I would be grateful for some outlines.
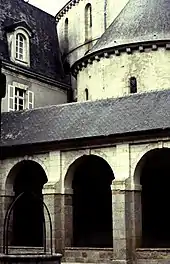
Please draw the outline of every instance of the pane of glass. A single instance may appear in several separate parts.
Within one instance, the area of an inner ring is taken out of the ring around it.
[[[23,108],[24,110],[23,105],[19,105],[19,110],[23,110]]]
[[[23,55],[21,54],[19,54],[19,59],[22,60],[23,60]]]
[[[23,107],[23,99],[19,99],[19,105],[22,105]]]
[[[23,97],[24,91],[20,89],[19,90],[19,96],[22,97]]]
[[[17,98],[15,96],[15,104],[17,104]]]
[[[19,48],[19,53],[23,54],[21,53],[23,53],[23,48]]]
[[[22,42],[23,42],[23,37],[20,33],[19,37],[19,41]]]
[[[20,42],[20,47],[23,47],[23,42]]]
[[[15,95],[17,95],[17,87],[15,90]]]

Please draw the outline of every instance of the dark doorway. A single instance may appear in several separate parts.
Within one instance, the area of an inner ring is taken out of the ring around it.
[[[14,208],[13,215],[13,236],[12,245],[18,246],[39,247],[43,246],[43,225],[44,219],[43,204],[41,199],[43,199],[42,192],[43,185],[47,182],[47,178],[44,171],[40,165],[32,161],[22,161],[20,165],[18,172],[15,178],[13,189],[15,194],[15,198],[20,194],[24,192],[23,196],[19,199]]]
[[[162,150],[155,150],[150,152],[145,156],[143,164],[141,171],[142,199],[142,229],[143,247],[158,248],[166,247],[170,247],[170,216],[169,212],[170,196],[170,149],[164,149]]]
[[[85,156],[83,160],[76,170],[74,176],[72,185],[73,189],[73,240],[74,246],[79,247],[112,247],[113,243],[112,240],[112,203],[111,184],[114,177],[113,173],[109,165],[103,159],[93,155],[89,156]]]

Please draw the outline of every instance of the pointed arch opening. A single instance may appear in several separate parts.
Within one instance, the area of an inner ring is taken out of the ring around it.
[[[141,218],[142,222],[141,231],[142,236],[141,243],[140,247],[147,248],[165,248],[170,247],[170,217],[168,207],[169,209],[170,193],[169,195],[170,175],[170,149],[166,148],[161,149],[155,149],[148,152],[144,155],[138,163],[135,172],[135,180],[137,184],[140,183],[142,187],[141,198],[141,203],[136,206],[141,208]]]
[[[44,233],[43,227],[44,219],[43,202],[39,199],[43,199],[42,190],[44,185],[47,181],[47,177],[42,167],[37,163],[33,161],[27,160],[23,160],[15,165],[11,170],[7,178],[6,185],[6,191],[9,193],[13,193],[13,199],[15,199],[19,194],[24,193],[20,199],[19,199],[14,208],[10,223],[10,239],[9,243],[11,246],[32,247],[43,247],[43,237]],[[36,200],[35,196],[38,198]]]
[[[81,157],[72,164],[69,169],[66,176],[65,181],[65,188],[68,190],[72,190],[72,232],[66,232],[72,235],[71,242],[70,246],[79,247],[90,247],[94,248],[98,247],[103,248],[110,248],[113,246],[112,227],[112,201],[111,184],[114,179],[114,175],[112,170],[108,163],[103,159],[97,156],[93,155],[86,155]],[[69,220],[71,218],[69,215]]]

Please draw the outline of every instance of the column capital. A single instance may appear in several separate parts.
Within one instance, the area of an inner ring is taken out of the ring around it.
[[[142,190],[142,186],[139,184],[126,183],[126,181],[113,181],[112,185],[111,186],[111,190],[114,191],[140,191]]]
[[[43,187],[42,193],[45,194],[55,194],[56,192],[56,184],[53,182],[47,182]]]

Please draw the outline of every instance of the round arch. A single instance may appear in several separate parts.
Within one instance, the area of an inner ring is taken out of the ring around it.
[[[114,175],[112,170],[109,164],[102,158],[96,155],[85,155],[80,157],[76,160],[70,165],[64,180],[65,193],[71,195],[72,199],[72,207],[66,210],[72,212],[69,216],[66,213],[65,222],[66,231],[67,229],[67,220],[69,223],[72,218],[72,230],[70,230],[65,232],[70,234],[70,246],[81,247],[112,247],[113,240],[112,235],[112,203],[111,184],[114,179]],[[67,242],[69,237],[66,237]]]
[[[156,148],[149,151],[141,157],[135,169],[134,178],[135,183],[141,184],[142,189],[141,193],[140,202],[141,203],[136,205],[137,208],[140,208],[141,216],[141,236],[142,234],[141,245],[143,247],[154,247],[152,248],[170,247],[170,229],[169,225],[170,219],[168,210],[170,198],[169,192],[170,178],[170,148]]]
[[[14,208],[10,223],[10,229],[11,231],[9,244],[17,246],[38,246],[38,247],[43,245],[43,224],[44,220],[43,205],[41,201],[43,198],[42,192],[43,186],[48,180],[45,172],[41,165],[34,161],[30,160],[23,160],[20,161],[12,167],[6,179],[5,186],[7,195],[5,203],[7,209],[12,199],[17,197],[22,193],[24,193],[20,199],[19,199]],[[35,199],[33,194],[40,198],[42,199]],[[10,200],[7,194],[11,195]]]
[[[15,163],[10,170],[6,178],[5,185],[5,193],[9,195],[14,194],[13,188],[16,177],[22,167],[32,165],[33,165],[35,169],[35,167],[39,168],[40,173],[41,171],[42,179],[39,181],[42,181],[43,185],[48,181],[48,179],[45,171],[42,165],[38,162],[31,159],[24,159]]]

